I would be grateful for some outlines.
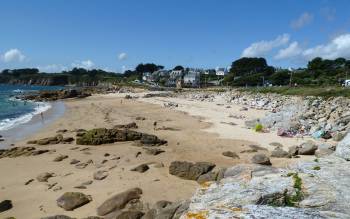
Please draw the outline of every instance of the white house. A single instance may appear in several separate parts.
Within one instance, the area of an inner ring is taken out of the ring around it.
[[[228,70],[225,68],[217,68],[216,71],[216,75],[219,76],[224,76],[228,74]]]
[[[183,81],[185,85],[198,86],[200,82],[200,74],[196,72],[190,72],[188,73],[187,73],[184,77]]]
[[[144,81],[150,81],[151,77],[151,73],[149,72],[145,72],[144,74],[143,72],[142,79]]]

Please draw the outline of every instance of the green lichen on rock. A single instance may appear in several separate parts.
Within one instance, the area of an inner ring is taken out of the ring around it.
[[[79,136],[75,142],[79,145],[95,145],[108,144],[116,142],[131,141],[139,141],[145,145],[161,145],[166,143],[166,141],[160,139],[156,136],[143,133],[127,129],[114,129],[98,128],[87,131]]]
[[[320,166],[317,166],[313,167],[313,170],[320,170],[321,169]]]
[[[293,207],[297,206],[300,201],[303,200],[304,196],[304,195],[302,191],[302,180],[298,175],[298,173],[293,173],[292,176],[294,181],[294,185],[293,186],[295,190],[295,194],[291,195],[289,195],[286,193],[285,192],[285,197],[286,205],[292,207]]]

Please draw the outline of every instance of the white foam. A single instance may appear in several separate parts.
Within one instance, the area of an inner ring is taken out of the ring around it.
[[[19,117],[11,119],[6,119],[0,120],[0,131],[2,131],[10,129],[15,127],[19,125],[19,124],[23,124],[29,122],[34,116],[46,111],[51,108],[51,105],[48,103],[40,102],[36,102],[34,103],[38,106],[35,107],[33,112],[26,114],[23,115]]]

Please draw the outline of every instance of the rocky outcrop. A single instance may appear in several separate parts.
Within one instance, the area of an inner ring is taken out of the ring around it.
[[[41,139],[35,140],[31,140],[26,143],[29,144],[46,145],[56,144],[60,144],[59,143],[64,144],[71,143],[75,139],[71,137],[63,137],[63,135],[61,134],[59,134],[53,137],[49,137]]]
[[[23,96],[19,97],[19,98],[24,100],[41,101],[54,101],[62,99],[75,98],[84,98],[90,96],[91,96],[91,94],[82,90],[70,89],[68,90],[46,91],[41,91]]]
[[[38,150],[34,147],[14,147],[10,149],[0,149],[0,159],[6,157],[13,158],[23,156],[35,156],[46,153],[50,152],[50,150],[44,150],[42,149]]]
[[[350,161],[350,134],[347,134],[344,139],[340,142],[338,144],[335,152],[337,156],[341,157],[346,160],[349,161]]]
[[[99,128],[97,129],[93,129],[83,133],[82,135],[77,138],[76,143],[80,145],[96,145],[107,144],[116,142],[131,141],[140,141],[143,145],[150,146],[155,146],[162,145],[166,143],[166,141],[158,138],[157,136],[139,132],[127,129],[113,129]]]
[[[281,219],[288,218],[292,219],[297,218],[350,218],[350,209],[348,208],[350,200],[350,190],[347,188],[350,183],[350,162],[343,158],[347,158],[347,150],[343,150],[340,142],[341,150],[337,149],[336,153],[316,159],[313,161],[303,161],[293,165],[286,169],[281,169],[269,166],[265,166],[253,164],[241,164],[227,169],[224,174],[224,178],[221,181],[199,188],[192,198],[188,211],[183,214],[181,218],[274,218]]]

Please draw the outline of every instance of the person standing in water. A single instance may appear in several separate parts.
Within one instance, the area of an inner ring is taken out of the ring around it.
[[[42,111],[40,114],[42,122],[44,122],[44,118],[43,113]]]

